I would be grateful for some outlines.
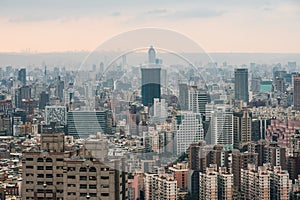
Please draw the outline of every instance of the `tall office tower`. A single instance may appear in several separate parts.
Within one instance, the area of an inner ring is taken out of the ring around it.
[[[177,200],[177,182],[174,178],[172,174],[150,174],[146,173],[145,176],[144,180],[145,194],[145,200],[156,200],[160,199]]]
[[[187,84],[185,83],[180,83],[179,86],[179,95],[180,109],[183,110],[188,110],[189,95],[188,88],[189,88]]]
[[[240,191],[241,187],[241,169],[246,169],[248,168],[248,164],[253,164],[257,166],[258,160],[258,154],[256,153],[248,152],[244,152],[242,153],[238,150],[234,149],[232,152],[232,171],[234,175],[234,188],[235,192],[236,192]]]
[[[125,165],[124,160],[123,162],[117,161],[114,162],[114,169],[101,162],[95,159],[86,152],[82,152],[81,149],[75,147],[70,150],[66,151],[64,147],[64,133],[54,133],[45,133],[41,134],[41,149],[26,151],[23,154],[22,171],[23,169],[22,180],[22,198],[31,199],[97,199],[108,200],[113,199],[120,200],[124,200],[128,198],[127,185],[127,174],[121,170]]]
[[[176,133],[177,155],[180,155],[184,153],[187,153],[189,145],[193,143],[196,143],[204,139],[204,134],[202,122],[201,115],[197,113],[193,113],[190,111],[181,111],[180,115],[177,116],[177,131]]]
[[[166,99],[162,99],[154,98],[153,115],[154,121],[157,122],[161,122],[161,123],[165,122],[168,113],[167,112],[167,104],[165,100]]]
[[[148,65],[145,67],[141,68],[142,78],[142,86],[141,90],[142,96],[142,102],[144,106],[148,106],[149,107],[153,105],[154,98],[161,98],[161,70],[160,66],[155,64],[156,54],[154,48],[151,46],[148,51],[148,57],[149,55]]]
[[[233,143],[233,147],[237,149],[242,148],[245,143],[251,142],[251,134],[252,136],[251,127],[251,121],[252,123],[251,117],[252,119],[251,114],[247,108],[243,108],[242,110],[238,110],[233,112],[233,139],[234,139]]]
[[[18,81],[20,81],[22,86],[25,86],[26,84],[26,70],[27,69],[23,68],[19,70],[18,73]]]
[[[205,107],[208,101],[208,95],[207,91],[202,89],[198,89],[197,86],[192,86],[188,88],[188,110],[190,110],[194,112],[194,113],[198,113],[205,114]]]
[[[41,110],[45,108],[45,107],[49,102],[50,101],[49,94],[48,92],[42,91],[39,96],[39,109]]]
[[[293,78],[294,85],[293,92],[293,99],[294,109],[296,110],[300,110],[300,74],[296,75]]]
[[[206,172],[204,173],[200,172],[199,177],[199,200],[204,200],[208,199],[215,200],[221,199],[228,200],[232,199],[233,193],[233,174],[228,173],[226,169],[227,168],[219,168],[215,165],[210,165],[210,167],[206,168]]]
[[[148,106],[149,107],[153,105],[154,98],[161,98],[161,85],[160,81],[161,69],[160,67],[146,67],[141,69],[142,75],[142,102],[144,106]]]
[[[154,46],[150,46],[150,47],[148,51],[148,63],[151,64],[155,64],[156,62],[156,52],[154,48],[152,47]]]
[[[234,84],[235,90],[235,100],[241,100],[246,103],[248,104],[249,102],[248,82],[248,69],[244,68],[237,68],[239,69],[235,69],[235,86]]]
[[[275,166],[277,167],[274,167],[271,173],[270,184],[270,190],[271,188],[270,195],[271,199],[273,199],[288,200],[292,187],[291,189],[292,184],[292,180],[289,179],[289,175],[288,171],[284,170],[282,170],[280,166]]]
[[[56,87],[56,96],[59,97],[60,101],[64,100],[63,99],[64,93],[64,81],[62,81],[60,76],[58,76],[58,79]]]
[[[278,144],[274,142],[271,143],[270,143],[266,146],[265,147],[265,156],[266,162],[271,164],[272,168],[274,166],[282,166],[280,167],[284,170],[288,169],[287,168],[286,148],[281,148],[283,147],[278,146]]]
[[[209,121],[209,125],[207,135],[206,133],[205,139],[208,144],[219,144],[227,146],[228,148],[232,148],[233,142],[233,117],[231,108],[227,105],[207,105],[206,108],[207,108],[206,113],[206,121]]]
[[[241,169],[241,199],[270,199],[270,173],[266,168],[265,166],[260,166],[257,170],[255,164],[248,164],[248,165],[247,169]]]
[[[111,111],[107,110],[103,110],[105,111],[69,111],[67,115],[68,133],[68,135],[72,135],[76,138],[86,138],[90,135],[95,135],[100,132],[104,134],[112,134],[112,126],[113,120]]]

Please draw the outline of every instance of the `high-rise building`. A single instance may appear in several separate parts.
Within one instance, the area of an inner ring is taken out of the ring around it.
[[[21,100],[24,99],[31,99],[31,87],[27,86],[23,86],[21,87],[17,89],[16,88],[15,95],[15,107],[20,108],[21,104]]]
[[[50,99],[49,93],[44,91],[42,91],[39,96],[39,108],[40,110],[45,109],[45,106],[49,103]]]
[[[188,159],[189,173],[189,188],[188,186],[189,191],[193,198],[195,197],[199,197],[199,172],[206,173],[207,168],[211,165],[215,165],[218,168],[222,168],[224,172],[224,169],[229,170],[229,162],[228,157],[229,153],[228,150],[225,150],[222,145],[214,145],[212,149],[210,145],[206,145],[204,141],[200,141],[199,143],[191,144],[188,151],[189,153]]]
[[[156,62],[156,52],[154,48],[152,47],[154,46],[150,46],[149,50],[148,51],[148,60],[149,64],[155,64]]]
[[[271,188],[270,195],[270,199],[277,199],[284,200],[288,200],[291,198],[289,198],[291,190],[292,180],[289,179],[289,175],[288,171],[284,170],[282,170],[280,166],[274,166],[272,172],[271,171],[270,184],[270,190]]]
[[[208,199],[215,200],[221,199],[228,200],[232,199],[233,195],[233,174],[227,172],[226,168],[219,168],[219,171],[217,165],[209,165],[211,166],[207,168],[205,173],[200,172],[199,177],[199,200],[204,200]]]
[[[278,144],[274,142],[272,142],[265,146],[265,162],[270,163],[271,167],[277,166],[281,166],[282,169],[285,170],[287,169],[287,163],[286,152],[286,148],[278,146]]]
[[[205,120],[209,122],[208,132],[207,133],[205,137],[206,142],[209,144],[214,144],[212,145],[218,144],[225,145],[229,148],[232,148],[233,142],[233,119],[232,110],[229,106],[225,105],[219,105],[207,104],[206,107],[206,116]]]
[[[144,180],[145,194],[145,200],[156,200],[161,199],[176,200],[177,198],[177,182],[174,178],[172,174],[152,174],[146,173],[145,176]]]
[[[85,138],[89,136],[90,135],[96,135],[97,133],[110,134],[112,133],[112,125],[113,121],[111,111],[107,110],[103,110],[105,111],[69,111],[67,115],[68,133],[68,134],[73,136],[76,138]]]
[[[196,86],[192,86],[188,88],[188,110],[190,110],[194,112],[194,113],[198,113],[205,114],[205,107],[208,102],[208,94],[206,90],[200,89],[199,90]]]
[[[121,170],[125,164],[125,162],[115,161],[113,168],[90,156],[88,152],[82,151],[78,148],[73,148],[72,150],[66,151],[64,147],[64,133],[43,133],[41,136],[41,149],[34,151],[25,151],[23,155],[22,172],[22,197],[28,199],[96,199],[109,200],[111,199],[124,200],[128,198],[127,185],[127,174]]]
[[[174,178],[177,182],[177,187],[181,189],[182,190],[186,190],[188,186],[188,167],[186,162],[184,163],[177,163],[176,165],[172,165],[174,166],[168,168],[168,170],[174,174]]]
[[[18,81],[20,81],[22,86],[25,86],[26,84],[26,70],[27,69],[23,68],[19,70],[18,73]]]
[[[235,69],[235,85],[234,83],[235,91],[235,100],[242,100],[243,102],[248,104],[249,102],[248,82],[248,69],[244,68],[237,68],[239,69]]]
[[[248,165],[247,169],[241,169],[241,193],[242,199],[270,199],[270,173],[266,168],[265,166],[261,166],[256,169],[256,165],[254,164],[248,164]]]
[[[243,110],[238,110],[233,112],[233,137],[234,141],[233,142],[233,147],[237,149],[241,148],[243,145],[249,142],[251,142],[251,138],[252,134],[251,127],[252,124],[251,115],[248,109],[246,108],[241,109]]]
[[[188,85],[185,83],[180,83],[179,86],[179,97],[180,109],[183,110],[188,110],[189,94]]]
[[[146,67],[141,68],[142,80],[142,86],[141,90],[142,96],[142,102],[144,106],[148,106],[149,107],[153,105],[154,98],[161,98],[161,69],[159,65],[155,64],[156,56],[155,49],[151,46],[149,49],[148,54],[149,57],[148,64]]]
[[[204,172],[207,166],[206,159],[207,152],[205,150],[205,142],[203,141],[199,141],[201,142],[195,143],[190,145],[188,151],[188,159],[189,175],[188,182],[189,180],[188,187],[189,193],[191,194],[192,198],[196,198],[195,199],[199,198],[199,172]]]
[[[218,200],[218,173],[214,167],[211,167],[207,168],[205,173],[200,172],[199,177],[199,200],[203,200],[207,199],[214,200]]]
[[[177,116],[177,128],[176,137],[177,151],[177,155],[180,155],[187,152],[190,144],[199,142],[199,141],[204,139],[204,134],[201,116],[199,113],[194,113],[190,111],[181,111],[180,115]]]
[[[257,153],[247,152],[243,152],[243,153],[238,150],[234,149],[232,152],[232,172],[234,175],[234,188],[236,192],[240,190],[241,188],[241,169],[246,169],[248,168],[248,164],[253,164],[257,166],[258,160],[258,155]]]
[[[161,98],[161,81],[160,83],[161,68],[159,67],[147,67],[141,69],[142,75],[142,102],[144,106],[149,106],[149,107],[153,105],[154,98]]]
[[[67,110],[65,106],[46,106],[45,109],[45,121],[46,125],[51,125],[49,124],[54,123],[58,126],[68,125],[67,124]]]
[[[167,117],[167,104],[165,100],[166,99],[162,99],[154,98],[153,113],[153,117],[155,122],[161,122],[161,123],[165,121]]]
[[[56,95],[60,100],[61,101],[63,100],[64,94],[64,81],[62,81],[60,76],[59,75],[56,87]]]
[[[300,110],[300,74],[296,75],[293,78],[294,87],[293,88],[293,99],[294,109],[296,110]]]

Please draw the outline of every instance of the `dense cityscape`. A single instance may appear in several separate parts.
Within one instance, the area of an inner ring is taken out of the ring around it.
[[[225,63],[208,63],[204,66],[179,65],[165,68],[158,52],[151,45],[145,53],[145,64],[138,66],[132,66],[126,63],[126,56],[122,56],[122,61],[109,69],[102,63],[93,65],[93,70],[69,70],[57,67],[48,70],[47,66],[30,69],[8,66],[0,70],[1,84],[1,98],[0,102],[1,116],[0,124],[1,140],[1,184],[0,195],[1,199],[128,199],[132,200],[145,199],[300,199],[300,136],[300,77],[296,62],[291,62],[266,66],[254,63],[237,67]],[[179,78],[176,69],[185,74],[184,78]]]

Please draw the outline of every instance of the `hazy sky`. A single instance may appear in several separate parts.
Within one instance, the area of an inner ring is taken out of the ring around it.
[[[194,0],[185,1],[181,0],[62,0],[0,0],[0,52],[19,52],[28,49],[32,52],[50,52],[57,51],[92,50],[106,40],[119,33],[137,28],[150,27],[160,27],[175,30],[188,36],[200,44],[209,52],[267,52],[300,53],[300,0],[212,0],[208,1]]]

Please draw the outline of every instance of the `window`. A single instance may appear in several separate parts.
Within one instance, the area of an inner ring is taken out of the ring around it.
[[[62,158],[56,158],[56,161],[60,162],[65,160]]]
[[[87,195],[87,193],[80,193],[80,197],[86,197]]]
[[[109,193],[101,193],[101,196],[109,196]]]
[[[37,162],[44,162],[43,158],[39,158],[38,157]]]
[[[37,166],[37,170],[43,170],[44,168],[44,166]]]
[[[80,184],[80,189],[87,189],[87,185],[85,184]]]
[[[67,171],[75,171],[75,167],[69,167],[68,166]]]
[[[37,178],[44,178],[44,174],[37,174]]]
[[[109,185],[107,184],[101,184],[101,188],[109,188]]]
[[[96,172],[96,168],[95,167],[91,167],[89,170],[89,172]]]
[[[75,179],[75,178],[74,174],[73,176],[69,176],[66,178],[71,179]]]
[[[53,174],[46,174],[46,178],[53,178]]]
[[[87,169],[85,167],[81,167],[79,171],[82,172],[87,172]]]
[[[68,184],[68,187],[76,187],[76,185],[74,184]]]
[[[50,158],[46,158],[46,162],[52,162],[52,159]]]
[[[38,180],[37,185],[43,185],[45,183],[41,181],[39,181]]]
[[[108,180],[109,178],[109,176],[101,176],[101,179],[104,180]]]
[[[59,177],[63,177],[63,174],[58,174],[55,176]]]
[[[89,180],[96,180],[96,177],[95,176],[91,176],[90,175]]]
[[[98,187],[95,185],[89,185],[89,189],[96,189]]]
[[[87,176],[80,176],[80,180],[87,180]]]
[[[90,193],[89,195],[92,197],[97,197],[97,194],[95,193]]]
[[[46,166],[46,170],[52,170],[54,168],[51,166]]]
[[[46,182],[46,185],[53,185],[53,182]]]
[[[33,158],[26,158],[26,161],[33,161]]]
[[[26,166],[26,169],[33,169],[33,166]]]

